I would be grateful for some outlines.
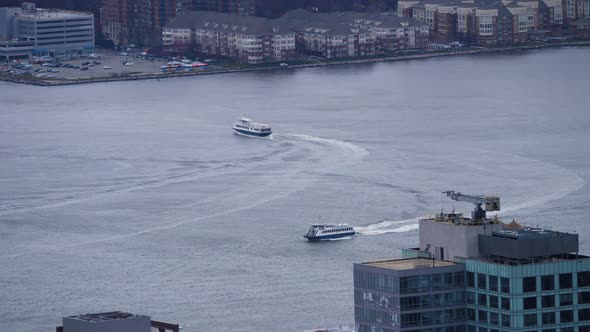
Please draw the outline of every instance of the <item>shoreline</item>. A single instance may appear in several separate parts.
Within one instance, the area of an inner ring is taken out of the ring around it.
[[[299,64],[291,64],[286,68],[274,65],[261,65],[244,68],[212,70],[192,72],[136,74],[137,75],[96,77],[73,79],[51,79],[53,80],[39,79],[34,77],[18,76],[7,74],[0,74],[0,81],[23,84],[48,87],[53,86],[73,85],[94,83],[145,80],[155,80],[179,77],[212,75],[221,74],[260,71],[293,69],[358,64],[384,62],[406,61],[442,57],[485,54],[504,53],[549,48],[555,48],[573,46],[590,46],[590,40],[579,40],[577,41],[568,41],[519,45],[505,47],[483,48],[456,49],[437,51],[407,55],[400,55],[353,59],[344,59],[340,58],[326,59],[322,62]]]

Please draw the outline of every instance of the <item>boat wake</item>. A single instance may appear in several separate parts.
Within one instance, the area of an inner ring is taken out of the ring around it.
[[[418,229],[418,218],[409,219],[396,221],[388,220],[382,220],[376,223],[364,226],[359,226],[355,227],[355,231],[360,234],[365,235],[379,235],[391,233],[400,233],[412,231]]]
[[[369,153],[366,149],[360,146],[347,142],[334,139],[323,138],[309,135],[295,134],[273,134],[271,137],[272,140],[280,142],[305,142],[333,148],[341,152],[344,152],[347,159],[343,162],[357,162],[365,158]]]

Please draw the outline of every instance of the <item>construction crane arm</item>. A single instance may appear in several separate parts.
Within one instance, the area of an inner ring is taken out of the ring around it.
[[[480,195],[478,196],[461,194],[461,192],[449,191],[442,192],[452,199],[456,201],[462,201],[469,202],[475,204],[475,209],[472,213],[473,219],[484,219],[486,215],[486,211],[500,211],[500,198],[496,196],[486,196]],[[483,204],[485,209],[481,209]]]

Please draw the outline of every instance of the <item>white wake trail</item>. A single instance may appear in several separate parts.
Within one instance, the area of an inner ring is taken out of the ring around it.
[[[418,218],[411,218],[413,219],[399,220],[400,221],[384,220],[380,221],[374,224],[363,226],[359,226],[355,227],[355,231],[363,235],[380,235],[390,233],[397,233],[408,232],[413,230],[418,229]]]

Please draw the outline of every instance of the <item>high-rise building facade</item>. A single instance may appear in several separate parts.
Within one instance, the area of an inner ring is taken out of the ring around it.
[[[495,219],[472,220],[456,213],[440,215],[420,221],[420,247],[403,250],[402,259],[354,264],[355,319],[358,332],[429,331],[506,332],[511,331],[582,332],[590,331],[590,257],[578,254],[578,235],[519,225],[515,222],[506,225]]]
[[[106,38],[111,40],[117,45],[128,45],[130,44],[152,46],[160,43],[162,27],[172,19],[178,15],[189,12],[193,9],[193,5],[192,0],[153,0],[149,1],[141,0],[103,0],[102,7],[102,30],[103,34]]]
[[[256,12],[256,0],[194,0],[194,10],[214,11],[218,12],[234,14],[242,16],[254,16]]]

